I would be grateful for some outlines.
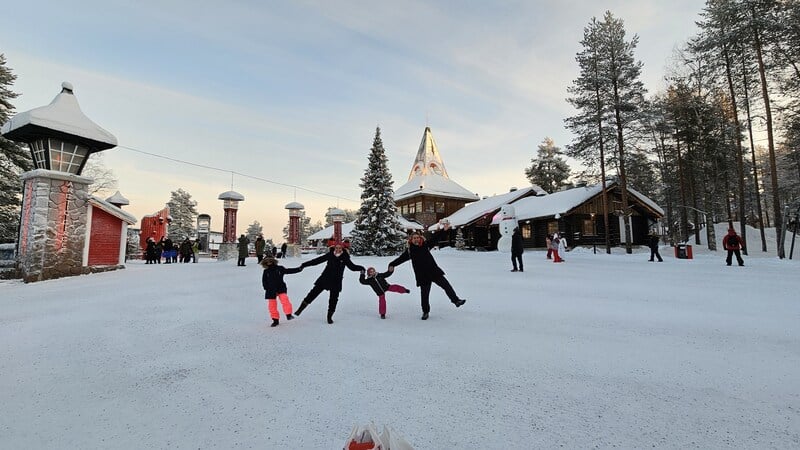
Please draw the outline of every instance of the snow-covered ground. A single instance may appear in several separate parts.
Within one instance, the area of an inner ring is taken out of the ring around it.
[[[132,261],[126,270],[29,284],[0,282],[0,448],[283,448],[340,449],[354,424],[391,424],[417,449],[642,448],[800,448],[800,255],[790,262],[758,253],[754,245],[744,267],[726,267],[723,252],[712,253],[695,247],[694,260],[679,260],[663,247],[664,263],[648,263],[645,249],[628,256],[617,250],[611,255],[580,249],[568,253],[564,264],[553,264],[539,251],[525,252],[525,273],[511,273],[508,254],[441,249],[434,254],[466,304],[455,309],[434,285],[430,320],[420,321],[419,291],[414,285],[410,263],[400,266],[390,281],[412,287],[412,294],[388,294],[388,320],[379,319],[375,294],[348,271],[334,325],[324,323],[328,297],[324,294],[297,319],[272,329],[260,283],[261,269],[251,257],[246,267],[236,267],[235,261],[151,266]],[[323,268],[317,266],[286,277],[293,305],[297,306]],[[384,270],[390,258],[354,258],[357,263]],[[301,262],[291,259],[281,262],[289,268]]]

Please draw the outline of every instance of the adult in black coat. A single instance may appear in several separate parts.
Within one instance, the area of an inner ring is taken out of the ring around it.
[[[649,237],[648,245],[651,251],[649,262],[653,262],[655,257],[660,262],[664,262],[659,252],[660,240],[659,236],[655,233],[651,233]]]
[[[325,263],[326,265],[322,273],[315,282],[314,286],[304,299],[299,307],[295,312],[295,316],[299,316],[304,309],[315,300],[318,295],[324,290],[329,290],[329,301],[327,319],[328,324],[333,324],[332,318],[337,306],[339,295],[342,289],[342,283],[345,267],[353,271],[360,272],[365,270],[364,266],[357,265],[352,262],[348,253],[341,243],[337,243],[330,248],[329,252],[311,260],[301,264],[302,268],[313,266]]]
[[[434,283],[441,287],[454,305],[458,308],[467,301],[460,299],[446,278],[445,273],[436,263],[429,249],[437,245],[444,232],[449,229],[449,225],[444,225],[444,229],[437,232],[430,240],[426,241],[420,233],[413,233],[409,238],[409,244],[407,250],[389,264],[388,271],[393,272],[395,267],[411,259],[417,286],[419,286],[421,295],[422,320],[428,320],[430,310],[429,297],[431,286]]]
[[[516,227],[512,233],[511,244],[511,258],[513,267],[512,272],[523,272],[523,263],[522,256],[524,251],[522,237],[521,232],[519,227]]]

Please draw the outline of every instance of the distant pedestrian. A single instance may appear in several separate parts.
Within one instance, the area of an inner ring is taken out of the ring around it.
[[[734,228],[729,228],[728,233],[723,239],[723,247],[727,252],[726,262],[727,266],[731,266],[732,262],[732,256],[735,255],[739,266],[744,266],[744,262],[740,250],[745,248],[744,243],[740,236],[736,232]]]
[[[389,263],[388,271],[393,272],[395,267],[411,259],[417,285],[420,289],[421,297],[421,305],[423,313],[421,319],[426,321],[429,317],[430,307],[429,298],[431,287],[434,283],[443,289],[450,300],[457,307],[462,306],[467,300],[460,299],[451,285],[445,277],[445,273],[436,263],[429,249],[437,245],[441,237],[449,228],[449,224],[443,224],[444,229],[439,230],[428,242],[420,233],[414,233],[409,237],[408,248],[397,258]]]
[[[378,308],[381,319],[386,319],[386,307],[385,292],[410,293],[410,290],[401,285],[395,284],[390,284],[385,279],[393,274],[389,271],[382,273],[377,273],[373,266],[366,269],[366,275],[363,271],[359,278],[359,282],[365,285],[369,285],[378,296],[379,303]]]
[[[659,252],[660,240],[659,236],[654,232],[650,234],[648,243],[650,250],[650,257],[649,262],[654,262],[654,257],[657,258],[658,262],[664,262]]]
[[[510,271],[515,272],[523,272],[523,262],[522,257],[524,250],[522,236],[521,232],[519,227],[515,227],[512,234],[511,243],[511,257],[513,269]]]
[[[201,240],[197,239],[193,242],[192,247],[192,263],[197,263],[197,256],[199,252],[200,245],[200,241]]]
[[[292,274],[302,272],[302,266],[295,268],[288,268],[278,265],[277,260],[269,255],[259,261],[264,269],[262,276],[262,285],[265,291],[265,297],[268,301],[268,308],[272,322],[271,327],[278,326],[280,317],[277,304],[279,299],[282,308],[287,320],[295,319],[292,313],[293,309],[287,293],[287,287],[283,277],[286,274]]]
[[[564,261],[560,256],[559,252],[560,250],[560,237],[558,233],[554,233],[551,239],[550,249],[551,249],[553,256],[553,263],[560,263]]]
[[[334,246],[330,247],[329,252],[306,262],[302,263],[301,267],[307,267],[325,263],[325,267],[309,293],[308,293],[295,313],[298,317],[306,307],[310,304],[325,290],[329,290],[329,300],[327,316],[327,320],[328,324],[333,324],[332,318],[336,308],[342,288],[342,282],[345,268],[358,272],[364,271],[365,267],[354,264],[351,260],[348,252],[346,251],[341,243],[336,243]]]
[[[237,266],[245,266],[245,261],[249,254],[249,246],[250,240],[244,235],[246,234],[241,234],[238,240],[238,259]]]
[[[264,257],[266,246],[266,242],[263,235],[259,234],[256,239],[255,244],[255,250],[258,263],[260,263]]]
[[[286,256],[287,249],[288,247],[286,242],[285,242],[281,245],[280,256],[281,258],[285,258]]]
[[[552,235],[548,234],[545,239],[546,248],[547,250],[546,259],[552,259],[552,252],[553,254],[552,245]]]

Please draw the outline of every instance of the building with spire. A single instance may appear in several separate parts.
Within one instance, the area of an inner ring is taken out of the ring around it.
[[[431,132],[430,127],[426,127],[407,182],[395,190],[394,199],[399,211],[404,218],[429,226],[461,209],[465,204],[479,200],[478,195],[464,188],[449,177],[442,158]]]

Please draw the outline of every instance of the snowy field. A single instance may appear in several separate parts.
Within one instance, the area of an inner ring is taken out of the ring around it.
[[[539,251],[525,252],[525,273],[511,273],[508,254],[439,250],[435,256],[466,305],[456,309],[434,285],[430,321],[420,321],[419,291],[414,285],[410,263],[400,266],[390,281],[412,287],[412,294],[388,294],[388,320],[379,319],[375,294],[348,271],[334,325],[325,324],[327,296],[318,298],[299,318],[272,329],[260,283],[261,270],[252,257],[244,268],[231,261],[149,266],[134,260],[126,270],[29,284],[0,282],[0,449],[182,448],[341,449],[353,424],[392,425],[417,449],[644,448],[800,448],[800,254],[791,261],[756,254],[754,245],[744,267],[725,267],[723,252],[712,253],[696,248],[694,260],[679,260],[663,247],[664,263],[649,263],[644,249],[632,255],[571,251],[563,264],[553,264]],[[319,265],[286,277],[292,301],[296,308],[323,268]],[[354,262],[384,270],[390,258],[355,258]],[[302,261],[288,259],[282,263],[291,268]]]

